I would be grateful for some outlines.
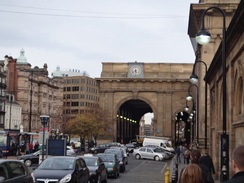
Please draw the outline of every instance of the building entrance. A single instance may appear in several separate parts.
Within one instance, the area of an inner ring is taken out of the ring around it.
[[[168,137],[174,141],[175,139],[175,115],[179,111],[183,109],[186,103],[186,99],[185,98],[188,92],[188,88],[190,84],[189,80],[192,70],[192,64],[160,63],[145,63],[134,62],[130,63],[103,63],[103,69],[100,78],[96,78],[99,86],[100,100],[100,106],[107,111],[109,111],[109,117],[113,123],[112,135],[111,140],[118,141],[125,143],[139,134],[139,121],[143,115],[149,112],[153,112],[154,114],[152,135]]]

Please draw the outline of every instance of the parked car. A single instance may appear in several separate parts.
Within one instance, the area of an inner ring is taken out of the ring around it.
[[[31,174],[28,169],[24,163],[18,160],[8,159],[1,159],[0,162],[0,182],[12,183],[33,183],[33,180]]]
[[[48,181],[51,182],[64,182],[75,183],[77,182],[88,183],[89,179],[89,170],[85,162],[81,157],[67,156],[52,156],[54,157],[49,157],[42,162],[32,174],[32,176],[35,181],[36,182],[40,183],[44,183]]]
[[[124,145],[129,149],[127,150],[131,153],[133,153],[134,149],[136,149],[136,148],[135,144],[131,143]]]
[[[112,149],[118,149],[122,150],[124,158],[125,165],[126,164],[128,164],[128,153],[127,153],[125,148],[124,147],[124,146],[119,147],[117,146],[113,146],[109,148]]]
[[[40,150],[38,151],[33,153],[20,156],[17,157],[18,160],[22,160],[25,164],[27,166],[31,166],[33,164],[39,164],[39,155],[40,155],[42,151]]]
[[[17,157],[17,159],[22,161],[24,162],[26,166],[30,166],[34,164],[39,164],[39,156],[42,152],[42,150],[38,150],[38,151],[33,153],[20,156]],[[75,154],[74,150],[71,146],[67,146],[66,148],[66,152],[67,156],[70,156]],[[46,150],[45,149],[44,154],[46,154]]]
[[[85,161],[88,168],[90,172],[90,177],[89,179],[90,183],[106,183],[107,181],[107,173],[105,165],[103,161],[100,157],[91,155],[85,155],[81,157],[85,160]]]
[[[99,145],[90,149],[89,152],[90,153],[94,153],[95,154],[100,153],[104,153],[104,152],[108,147],[109,149],[109,145],[107,144],[103,144]]]
[[[148,147],[157,148],[157,152],[161,152],[165,154],[165,159],[172,159],[174,157],[174,153],[164,150],[162,147],[155,145],[147,145],[143,147]]]
[[[108,176],[112,176],[116,178],[119,176],[120,168],[119,161],[116,154],[108,154],[104,153],[100,153],[96,155],[101,158],[103,161],[107,170],[107,174]]]
[[[142,159],[140,158],[149,159],[153,159],[157,161],[161,161],[166,159],[166,155],[165,154],[161,152],[161,149],[152,147],[142,147],[138,149],[136,149],[134,150],[133,155],[134,155],[136,159]]]
[[[126,159],[127,159],[124,155],[124,154],[123,150],[119,148],[113,149],[109,148],[111,149],[106,149],[104,153],[112,154],[116,154],[118,158],[120,167],[120,172],[125,172],[126,166]]]

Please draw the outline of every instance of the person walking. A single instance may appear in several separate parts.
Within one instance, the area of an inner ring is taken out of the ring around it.
[[[215,170],[214,165],[212,159],[209,154],[207,149],[205,149],[204,152],[203,156],[201,156],[200,160],[199,158],[199,163],[202,164],[203,164],[208,168],[210,173],[211,173],[211,176],[215,176],[216,172],[215,174]]]
[[[181,161],[180,154],[181,156],[181,151],[179,146],[178,145],[175,151],[175,152],[177,156],[177,162],[181,163]]]
[[[234,173],[233,177],[229,180],[224,182],[225,183],[243,183],[244,181],[244,145],[242,145],[237,147],[236,147],[233,152],[232,157],[232,165],[231,163],[232,170]]]
[[[193,149],[191,152],[190,156],[191,162],[191,164],[195,164],[199,166],[201,169],[203,181],[203,183],[214,183],[214,180],[210,178],[212,177],[208,169],[205,165],[199,163],[199,158],[200,160],[201,155],[200,151],[197,149]],[[184,170],[184,168],[183,168],[180,174],[180,179],[178,180],[181,180],[182,173]]]
[[[204,183],[202,175],[202,171],[200,167],[196,164],[190,164],[186,166],[183,171],[180,179],[180,183]]]

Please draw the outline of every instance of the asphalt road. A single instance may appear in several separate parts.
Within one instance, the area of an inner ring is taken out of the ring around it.
[[[128,165],[126,165],[126,170],[124,173],[120,173],[120,175],[117,179],[110,177],[108,179],[108,183],[163,183],[164,181],[164,175],[167,167],[170,167],[171,160],[162,161],[156,162],[158,161],[142,159],[138,160],[131,154],[128,158]],[[29,170],[32,172],[36,165],[32,165],[34,166],[29,167]]]
[[[171,160],[169,160],[157,162],[153,160],[149,160],[143,159],[138,160],[133,157],[131,153],[129,157],[129,162],[127,166],[126,164],[126,169],[125,173],[120,173],[120,175],[117,179],[111,178],[109,178],[108,182],[115,183],[163,183],[164,181],[164,175],[167,167],[170,167]]]

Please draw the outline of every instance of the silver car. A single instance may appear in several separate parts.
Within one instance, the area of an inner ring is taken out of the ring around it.
[[[140,158],[148,159],[152,159],[156,161],[161,161],[166,159],[166,155],[163,153],[162,153],[161,149],[157,148],[146,147],[142,147],[138,149],[136,149],[134,150],[133,155],[134,155],[136,159],[142,159]]]

